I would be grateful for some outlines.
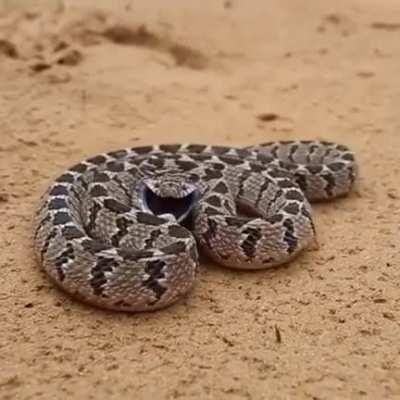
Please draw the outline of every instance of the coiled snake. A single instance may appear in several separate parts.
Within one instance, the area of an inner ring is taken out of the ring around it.
[[[171,304],[192,288],[198,271],[198,247],[218,263],[232,268],[251,269],[266,268],[287,262],[316,240],[309,201],[330,199],[347,194],[356,178],[357,170],[353,154],[345,146],[322,141],[286,141],[266,143],[244,148],[238,148],[192,144],[172,144],[138,147],[101,154],[75,165],[58,178],[45,193],[38,211],[34,238],[37,257],[52,280],[69,293],[88,303],[109,309],[131,311],[155,310]]]

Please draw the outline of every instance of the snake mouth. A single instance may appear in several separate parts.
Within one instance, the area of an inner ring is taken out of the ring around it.
[[[189,217],[199,197],[199,193],[196,189],[181,198],[167,197],[162,197],[153,192],[150,188],[145,185],[143,185],[141,192],[141,198],[144,209],[154,214],[155,215],[172,214],[178,222],[182,222]]]

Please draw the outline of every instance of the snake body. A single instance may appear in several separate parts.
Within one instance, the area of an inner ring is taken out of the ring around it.
[[[199,270],[198,247],[218,263],[232,268],[251,269],[266,268],[288,262],[315,240],[315,230],[309,201],[328,200],[348,193],[358,173],[353,153],[345,146],[323,141],[287,141],[267,143],[241,148],[195,144],[170,144],[129,148],[95,156],[74,166],[57,178],[44,195],[37,213],[34,240],[37,257],[52,280],[67,292],[85,302],[109,309],[129,311],[143,311],[159,309],[173,303],[192,288]]]

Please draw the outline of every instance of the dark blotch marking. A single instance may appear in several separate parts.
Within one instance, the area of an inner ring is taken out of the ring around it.
[[[342,165],[344,164],[339,162],[335,162],[333,163],[329,163],[327,166],[330,170],[336,172],[342,170],[344,165]]]
[[[225,200],[223,203],[224,208],[230,213],[233,214],[235,213],[235,211],[228,200]]]
[[[117,175],[115,178],[114,176],[114,181],[121,189],[127,197],[129,199],[130,199],[132,194],[130,193],[128,189]]]
[[[52,229],[49,234],[46,238],[42,248],[41,251],[41,261],[43,264],[43,260],[44,256],[46,253],[50,244],[51,240],[56,237],[57,233],[57,231],[56,229]]]
[[[207,168],[205,171],[206,175],[205,178],[206,180],[217,179],[222,178],[223,176],[222,172],[218,170],[212,169]]]
[[[70,240],[84,237],[85,235],[81,230],[73,226],[67,226],[62,229],[62,233],[64,237],[68,240]]]
[[[70,168],[70,170],[76,172],[80,173],[84,173],[88,168],[88,166],[82,163],[79,163]]]
[[[184,242],[177,242],[170,245],[164,247],[159,250],[163,251],[166,254],[175,254],[183,252],[186,250],[186,247]]]
[[[181,147],[181,145],[179,144],[163,144],[159,146],[160,150],[170,153],[176,153]]]
[[[304,193],[307,189],[307,181],[306,176],[302,174],[296,173],[294,176],[295,181]]]
[[[295,153],[296,153],[299,147],[297,144],[292,144],[294,145],[290,147],[290,150],[288,155],[288,159],[293,162],[294,162]]]
[[[237,185],[239,189],[238,193],[237,194],[237,198],[242,198],[246,190],[245,185],[245,183],[250,176],[251,176],[251,172],[246,170],[247,171],[242,171],[238,178],[239,181]]]
[[[223,194],[228,193],[229,190],[227,185],[223,182],[219,182],[213,189],[215,192]]]
[[[81,197],[77,187],[75,186],[71,186],[70,190],[73,195],[75,198],[76,199],[80,202],[80,199]]]
[[[67,187],[60,185],[56,185],[50,190],[49,194],[52,196],[56,196],[67,195],[69,194],[68,189]]]
[[[69,243],[67,243],[66,248],[59,256],[55,258],[54,263],[55,264],[59,280],[62,281],[65,279],[65,274],[63,269],[62,266],[70,261],[73,261],[75,258],[73,246]]]
[[[154,292],[155,295],[158,301],[162,296],[162,295],[168,290],[157,281],[165,277],[163,269],[166,265],[164,261],[158,260],[153,261],[148,261],[144,269],[147,274],[150,275],[143,283],[147,288]]]
[[[104,285],[107,281],[106,272],[111,272],[116,265],[116,261],[113,259],[104,257],[100,257],[91,271],[92,276],[90,280],[90,284],[92,288],[95,295],[103,295],[104,291]]]
[[[249,221],[245,220],[247,219],[236,217],[226,217],[225,220],[228,225],[232,227],[239,228],[240,228]]]
[[[122,150],[113,151],[108,153],[109,156],[117,159],[125,157],[128,154],[126,150],[124,149],[120,149]]]
[[[334,188],[336,184],[335,180],[332,174],[330,174],[324,173],[326,174],[321,174],[321,177],[324,179],[327,184],[325,188],[326,193],[331,197],[333,194]]]
[[[93,254],[109,249],[110,247],[103,243],[97,240],[89,239],[82,241],[81,244],[85,250]]]
[[[217,231],[218,225],[213,219],[209,218],[208,217],[207,223],[208,221],[208,229],[207,234],[212,237],[215,237]]]
[[[137,213],[137,221],[140,223],[151,225],[156,225],[154,226],[162,225],[166,222],[165,220],[154,215],[147,213],[146,213],[141,212]]]
[[[113,172],[120,172],[124,171],[124,164],[120,162],[116,161],[109,161],[111,162],[107,162],[106,167],[109,170]]]
[[[271,145],[270,151],[274,158],[277,159],[279,158],[278,153],[279,146],[275,145],[273,145],[272,147]],[[285,144],[284,140],[283,142],[282,140],[281,144]]]
[[[283,224],[286,229],[283,240],[285,241],[288,247],[287,251],[288,251],[289,254],[293,253],[296,249],[298,244],[298,240],[294,235],[294,226],[293,222],[289,219],[286,219]]]
[[[300,209],[298,203],[291,202],[284,207],[284,211],[288,213],[293,215],[297,215],[299,213]]]
[[[244,253],[248,258],[252,258],[255,256],[256,250],[256,246],[262,235],[261,234],[259,230],[259,229],[249,227],[244,230],[243,233],[247,234],[247,235],[246,239],[244,239],[240,246],[242,249]]]
[[[314,235],[316,235],[316,230],[314,222],[312,218],[312,216],[309,210],[303,205],[301,208],[301,211],[302,215],[306,217],[310,222]]]
[[[212,162],[211,164],[213,168],[217,170],[222,171],[226,169],[226,165],[224,163],[216,162]]]
[[[57,182],[69,183],[73,183],[74,181],[74,176],[72,174],[66,173],[57,178],[56,181]]]
[[[305,201],[303,196],[298,190],[292,189],[293,190],[288,190],[286,193],[286,197],[289,201],[290,200]]]
[[[155,302],[151,302],[151,305],[153,305],[160,299],[167,289],[159,284],[158,281],[154,280],[150,280],[152,279],[150,278],[142,283],[149,289],[153,291],[157,299]]]
[[[319,146],[315,144],[313,144],[309,146],[306,156],[306,159],[307,163],[311,163],[311,160],[313,155],[316,150],[318,150]]]
[[[121,214],[122,213],[126,213],[130,211],[130,207],[129,207],[122,203],[114,199],[110,198],[104,200],[104,207],[113,212]]]
[[[86,226],[86,230],[90,233],[95,229],[96,221],[98,214],[101,210],[101,206],[96,202],[93,202],[93,203],[89,211],[89,220]]]
[[[239,157],[243,160],[251,156],[252,154],[252,153],[245,149],[235,149],[235,151],[238,157]]]
[[[347,153],[345,154],[341,157],[343,160],[350,161],[354,161],[355,159],[353,154],[351,153]]]
[[[152,157],[147,160],[147,161],[149,164],[157,168],[163,168],[165,164],[165,160],[159,157]]]
[[[235,166],[239,165],[243,163],[243,160],[239,158],[230,156],[224,156],[226,157],[221,157],[221,160],[225,163],[229,165]]]
[[[152,260],[147,262],[145,268],[145,272],[150,275],[150,279],[159,279],[164,277],[165,276],[163,272],[162,271],[166,264],[164,261],[160,260]]]
[[[307,218],[311,220],[311,215],[308,209],[303,205],[301,208],[301,213]]]
[[[51,217],[50,214],[46,214],[44,218],[38,223],[34,232],[34,238],[36,239],[39,232],[43,225],[47,222],[51,221]]]
[[[153,149],[153,147],[151,146],[142,146],[138,147],[135,147],[131,149],[133,151],[138,154],[145,154],[150,153]]]
[[[69,213],[68,212],[60,211],[54,215],[54,219],[53,221],[54,225],[63,225],[67,223],[72,221],[72,219]]]
[[[109,176],[105,173],[96,171],[93,176],[93,182],[96,183],[102,183],[109,182],[110,180]]]
[[[282,222],[283,218],[284,218],[282,214],[276,214],[268,218],[268,221],[272,224],[278,223]]]
[[[300,144],[305,145],[309,145],[314,143],[314,141],[312,140],[302,140],[301,139]],[[288,143],[294,143],[294,141],[288,141]]]
[[[277,168],[274,169],[271,169],[269,172],[270,176],[276,178],[287,178],[289,173],[281,169]]]
[[[268,178],[264,178],[264,181],[261,186],[258,192],[257,198],[255,204],[256,208],[258,206],[260,202],[263,198],[262,197],[263,195],[267,190],[271,182]]]
[[[54,198],[49,202],[48,207],[51,210],[55,210],[63,208],[67,208],[68,206],[65,199],[63,198]]]
[[[196,154],[192,153],[191,156],[194,160],[202,162],[205,161],[209,161],[210,159],[210,154],[208,153],[200,153]]]
[[[78,177],[77,181],[84,190],[87,190],[88,188],[88,184],[86,180],[85,181],[85,177],[86,176],[82,175]]]
[[[304,167],[312,174],[318,174],[322,172],[323,168],[321,165],[308,165]]]
[[[230,147],[220,146],[211,146],[211,152],[217,155],[222,155],[229,152],[231,149]]]
[[[111,242],[113,246],[118,247],[122,238],[127,235],[128,231],[128,229],[133,223],[133,222],[123,217],[121,217],[116,220],[116,224],[118,228],[118,232],[115,233],[111,238]]]
[[[255,163],[250,163],[250,168],[252,172],[260,173],[264,171],[265,171],[265,166]]]
[[[206,202],[212,206],[216,207],[220,207],[222,206],[221,199],[216,195],[211,195],[205,199]]]
[[[91,190],[90,191],[90,195],[93,197],[97,197],[108,196],[108,193],[106,189],[102,186],[97,184],[97,185],[92,186]]]
[[[100,165],[104,164],[107,160],[105,156],[103,155],[98,155],[94,157],[88,159],[87,162],[89,162],[96,165]]]
[[[284,188],[290,188],[294,186],[294,182],[292,180],[288,179],[283,179],[278,182],[279,187]]]
[[[137,250],[129,251],[121,249],[118,249],[118,255],[125,259],[125,260],[133,262],[154,256],[153,252],[149,250]]]
[[[134,177],[136,177],[138,175],[139,171],[138,167],[134,166],[133,166],[128,169],[125,171]]]
[[[172,225],[168,227],[168,233],[173,237],[178,238],[182,238],[182,239],[190,237],[190,233],[184,228],[178,225]]]
[[[211,249],[213,248],[212,239],[215,238],[217,230],[218,225],[217,224],[212,218],[208,218],[207,221],[208,226],[207,230],[204,234],[203,236],[204,240],[207,244],[207,246],[210,250]]]
[[[279,141],[279,144],[282,145],[290,145],[296,142],[292,141],[294,140],[283,140]],[[309,143],[306,141],[302,142],[305,143]]]
[[[152,231],[149,238],[145,240],[145,245],[143,246],[147,249],[152,248],[154,245],[154,243],[161,234],[162,233],[161,230],[157,229]]]
[[[196,153],[200,153],[204,151],[204,150],[208,147],[205,145],[192,144],[186,147],[187,151]]]
[[[193,173],[189,175],[189,180],[194,183],[197,183],[200,179],[200,178],[197,174]]]
[[[336,149],[340,151],[343,151],[344,152],[349,150],[346,146],[339,144],[337,146],[336,144]]]
[[[292,171],[297,169],[298,168],[298,164],[293,162],[278,161],[278,165],[280,169],[281,167],[283,170],[292,172]],[[275,162],[276,164],[276,161]]]
[[[176,162],[175,162],[178,166],[178,167],[184,171],[189,171],[198,167],[198,164],[194,162],[190,161],[180,160],[176,160]]]
[[[134,156],[130,156],[127,160],[131,165],[139,166],[143,162],[143,158],[138,155],[132,155]],[[127,172],[133,173],[131,171],[127,170]]]

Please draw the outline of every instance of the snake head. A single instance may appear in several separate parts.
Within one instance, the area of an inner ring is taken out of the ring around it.
[[[175,175],[169,176],[164,176],[160,177],[153,177],[144,179],[140,189],[140,197],[144,210],[159,216],[166,214],[172,214],[179,223],[187,218],[192,211],[199,198],[199,191],[196,185],[181,177]]]

